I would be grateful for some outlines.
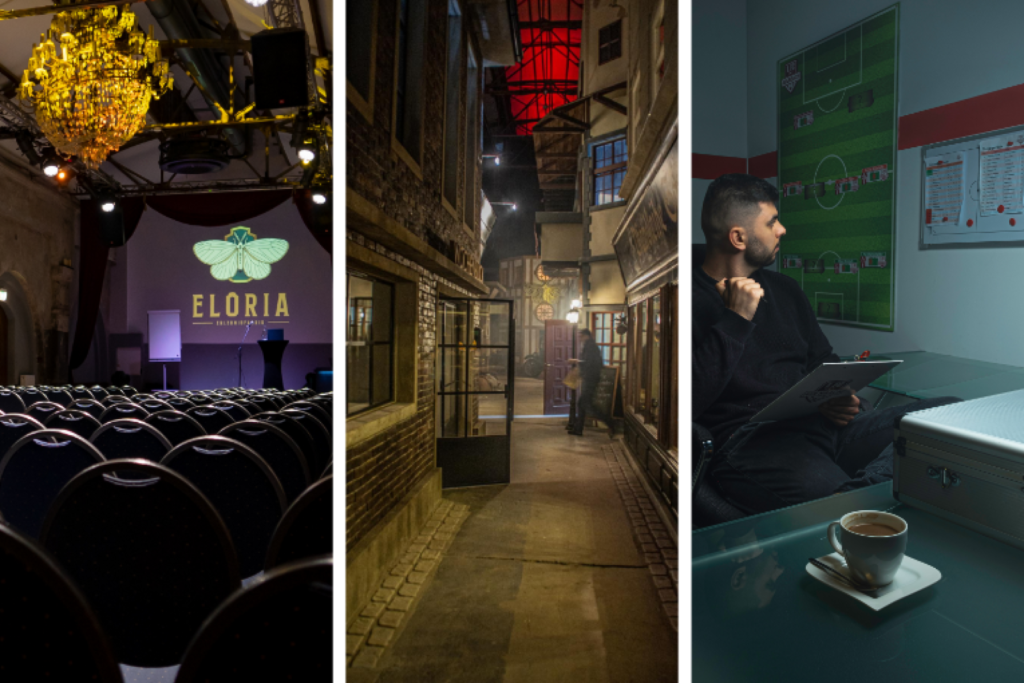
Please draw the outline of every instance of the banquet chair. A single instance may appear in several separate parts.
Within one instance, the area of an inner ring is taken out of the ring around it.
[[[108,461],[86,469],[69,482],[51,506],[40,535],[40,544],[63,567],[93,608],[119,662],[135,667],[168,667],[179,663],[189,642],[205,619],[240,585],[236,553],[226,527],[212,505],[192,483],[171,469],[143,459]]]
[[[142,458],[158,463],[172,448],[170,441],[156,428],[136,418],[124,418],[105,423],[91,436],[90,440],[108,460],[132,458]]]
[[[35,543],[9,527],[0,525],[0,615],[0,676],[9,681],[90,681],[98,683],[123,683],[121,671],[96,617],[83,595],[52,558]]]
[[[214,408],[208,405],[194,407],[186,410],[185,412],[196,420],[205,429],[208,434],[215,434],[221,429],[233,423],[231,415],[224,411]]]
[[[26,404],[16,392],[9,390],[0,390],[0,410],[4,413],[16,413],[23,414],[26,408]]]
[[[239,681],[301,681],[305,683],[329,683],[332,679],[332,632],[333,560],[327,556],[280,567],[270,572],[259,581],[237,592],[217,609],[189,645],[175,683],[235,683]]]
[[[72,432],[88,440],[101,425],[97,418],[84,411],[78,410],[64,410],[50,415],[43,424],[48,429],[60,429]]]
[[[108,406],[99,418],[101,423],[106,423],[118,419],[133,418],[143,420],[149,415],[149,411],[142,407],[130,402],[123,402],[121,403],[114,403]]]
[[[206,431],[199,422],[192,417],[183,412],[168,409],[152,413],[144,421],[158,430],[166,437],[173,447],[189,439],[207,435]]]
[[[222,399],[208,405],[209,407],[220,410],[231,416],[233,422],[245,420],[251,418],[251,413],[235,400],[230,400]]]
[[[297,560],[316,556],[333,554],[333,519],[332,502],[333,476],[327,476],[313,484],[289,506],[274,532],[268,551],[264,567],[267,570]]]
[[[268,464],[251,448],[234,440],[220,436],[203,436],[186,441],[173,448],[159,463],[177,472],[198,488],[213,505],[220,515],[229,531],[238,555],[239,569],[243,579],[261,571],[271,537],[287,506],[284,492],[278,479]]]
[[[73,410],[77,410],[88,413],[98,420],[99,420],[106,408],[102,403],[94,399],[77,399],[68,405],[68,409]]]
[[[70,391],[63,389],[51,389],[43,392],[46,397],[46,400],[60,405],[63,407],[67,407],[74,399]]]
[[[324,407],[308,400],[302,400],[291,403],[287,409],[294,410],[299,410],[309,413],[318,419],[330,433],[333,433],[332,421],[330,415]]]
[[[306,459],[311,478],[318,472],[322,471],[329,459],[329,453],[321,451],[309,431],[296,417],[289,415],[284,415],[275,411],[267,411],[255,415],[252,419],[274,425],[279,428],[294,440]]]
[[[0,459],[4,456],[9,448],[22,437],[29,433],[44,429],[44,425],[34,418],[18,413],[6,413],[0,417]]]
[[[26,407],[23,413],[38,420],[43,424],[50,416],[65,409],[59,404],[47,401],[37,401]]]
[[[101,453],[85,439],[73,433],[54,429],[43,429],[25,435],[9,448],[0,461],[0,511],[7,523],[26,536],[37,539],[47,511],[62,489],[76,474],[105,459]]]
[[[310,471],[305,457],[295,442],[281,429],[269,423],[250,419],[234,423],[220,430],[218,434],[240,442],[252,448],[272,469],[280,481],[288,503],[294,501],[310,483]]]

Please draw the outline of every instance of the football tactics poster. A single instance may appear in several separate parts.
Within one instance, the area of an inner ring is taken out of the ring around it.
[[[891,331],[894,326],[895,177],[896,171],[898,20],[897,4],[843,31],[778,61],[780,218],[787,230],[780,252],[779,271],[799,281],[820,321]]]

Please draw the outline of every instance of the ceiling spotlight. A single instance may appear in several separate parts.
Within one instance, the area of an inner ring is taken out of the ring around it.
[[[315,157],[315,152],[312,145],[308,142],[303,142],[298,148],[298,157],[304,165],[312,162]]]
[[[116,207],[116,203],[112,200],[108,199],[101,204],[102,211],[109,213],[113,212]]]
[[[5,289],[0,288],[0,301],[6,301],[7,299],[7,290]]]
[[[575,310],[571,310],[566,316],[566,320],[571,323],[574,324],[578,323],[579,319],[579,312]]]
[[[321,192],[316,192],[312,194],[312,200],[315,204],[322,205],[326,203],[327,199],[325,195]]]

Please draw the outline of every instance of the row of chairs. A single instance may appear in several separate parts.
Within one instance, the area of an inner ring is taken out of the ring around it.
[[[168,578],[168,572],[146,574],[148,599],[132,595],[116,601],[109,598],[121,589],[78,584],[62,566],[69,551],[61,546],[59,558],[6,526],[0,526],[0,615],[0,675],[13,680],[97,681],[104,683],[124,683],[120,662],[181,662],[175,683],[221,683],[264,680],[331,681],[333,562],[329,554],[278,565],[253,584],[232,590],[218,601],[230,584],[214,562],[209,571],[189,572],[195,586],[216,588],[208,595],[189,586],[183,595],[180,577],[170,575],[173,595],[167,595],[157,581]],[[125,605],[133,605],[137,624],[134,635],[110,621],[123,613]],[[154,611],[154,601],[165,607],[176,600],[189,605],[188,611],[174,610],[169,621],[161,619],[168,613]]]

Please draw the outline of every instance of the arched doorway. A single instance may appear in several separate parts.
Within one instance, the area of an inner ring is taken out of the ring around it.
[[[2,306],[0,309],[0,386],[4,386],[10,384],[8,377],[8,349],[9,329],[7,316]]]

